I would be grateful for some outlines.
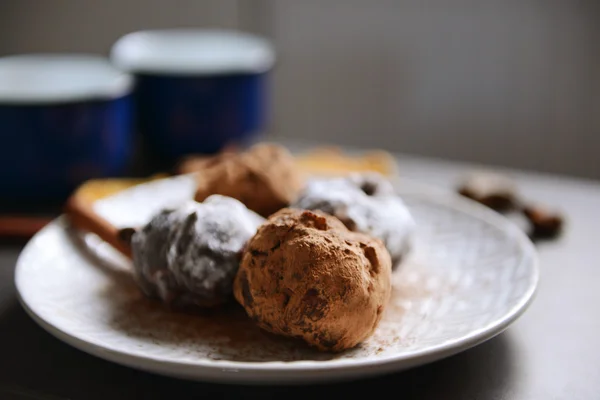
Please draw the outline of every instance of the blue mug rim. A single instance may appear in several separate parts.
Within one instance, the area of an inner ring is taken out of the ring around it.
[[[118,99],[131,94],[134,89],[134,77],[130,74],[114,67],[108,58],[97,54],[87,53],[26,53],[9,55],[0,57],[0,106],[49,106],[65,104],[76,104],[84,102],[109,101]],[[30,78],[50,82],[49,86],[42,88],[31,87],[23,89],[23,85],[9,82],[15,76],[22,82]],[[64,83],[70,73],[88,74],[86,76],[79,76],[79,81]],[[4,72],[6,81],[1,81]]]

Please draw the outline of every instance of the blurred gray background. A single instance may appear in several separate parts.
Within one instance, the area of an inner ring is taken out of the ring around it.
[[[600,2],[596,0],[481,0],[475,1],[453,0],[376,1],[354,0],[256,0],[172,1],[144,0],[65,1],[7,0],[0,2],[0,55],[30,52],[76,51],[106,54],[118,36],[140,29],[183,27],[213,27],[236,28],[266,35],[274,40],[278,54],[273,87],[273,120],[268,133],[276,137],[385,149],[393,151],[589,177],[600,178]]]

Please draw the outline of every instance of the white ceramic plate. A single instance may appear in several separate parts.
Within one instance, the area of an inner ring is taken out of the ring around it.
[[[291,340],[284,339],[262,332],[245,316],[241,307],[234,306],[221,313],[194,315],[170,311],[141,295],[128,272],[129,262],[96,236],[70,233],[61,217],[37,234],[25,248],[18,261],[16,273],[16,284],[22,305],[40,325],[60,339],[86,352],[114,362],[152,372],[187,379],[229,382],[269,383],[310,382],[365,376],[404,369],[443,358],[471,347],[498,334],[523,313],[533,297],[538,280],[537,256],[533,245],[517,227],[504,218],[476,204],[453,195],[425,191],[406,182],[397,186],[420,226],[413,253],[395,274],[393,295],[383,320],[372,338],[358,348],[336,355],[319,353]],[[192,197],[193,183],[189,177],[183,176],[142,185],[96,203],[97,211],[120,227],[143,224],[159,208]]]

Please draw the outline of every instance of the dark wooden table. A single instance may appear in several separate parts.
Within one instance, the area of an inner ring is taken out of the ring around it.
[[[250,398],[284,397],[296,393],[304,398],[355,398],[361,388],[373,396],[384,396],[391,391],[393,398],[412,399],[570,399],[600,399],[600,313],[597,309],[600,299],[600,183],[520,172],[511,171],[527,198],[558,207],[566,212],[569,217],[566,234],[559,241],[539,244],[542,273],[540,288],[533,304],[527,312],[504,333],[487,342],[453,357],[422,367],[382,377],[329,385],[288,387],[263,387],[233,386],[188,382],[157,376],[112,364],[88,355],[59,341],[36,325],[25,313],[17,302],[13,280],[14,266],[22,245],[14,243],[0,245],[0,399],[172,399],[237,397]],[[440,186],[451,187],[460,175],[475,166],[399,156],[400,174]]]

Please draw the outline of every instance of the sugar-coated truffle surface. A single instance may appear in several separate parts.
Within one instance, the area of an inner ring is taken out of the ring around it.
[[[415,227],[415,223],[408,209],[402,200],[395,192],[392,184],[381,175],[374,173],[354,174],[346,177],[330,178],[316,178],[308,181],[306,186],[292,206],[299,209],[320,210],[338,218],[352,231],[361,232],[382,239],[392,258],[394,268],[410,250]]]
[[[267,217],[280,209],[288,206],[296,197],[303,186],[303,179],[295,164],[293,157],[286,148],[275,144],[263,143],[253,146],[245,152],[239,153],[229,152],[210,157],[197,164],[198,187],[195,197],[196,201],[202,201],[207,197],[214,194],[218,194],[238,199],[250,209],[263,216]]]
[[[338,219],[322,212],[292,209],[283,209],[270,217],[247,244],[234,285],[234,296],[249,315],[265,330],[285,336],[298,338],[323,351],[340,351],[354,347],[369,337],[378,325],[391,294],[391,259],[382,242],[363,234],[349,231]]]
[[[166,209],[161,211],[141,229],[134,233],[131,239],[135,276],[139,286],[146,295],[160,299],[167,303],[205,307],[217,305],[225,302],[231,297],[233,281],[238,268],[242,250],[264,219],[246,208],[243,204],[232,198],[216,195],[208,197],[203,203],[191,201],[175,209]]]

